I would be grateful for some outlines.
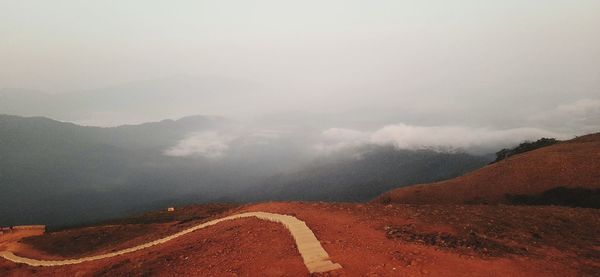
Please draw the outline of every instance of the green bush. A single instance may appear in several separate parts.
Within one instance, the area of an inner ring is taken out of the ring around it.
[[[516,147],[511,149],[506,149],[506,148],[496,152],[496,160],[492,163],[498,162],[511,156],[522,153],[530,151],[555,144],[561,141],[551,138],[542,138],[534,142],[525,142],[520,144]]]

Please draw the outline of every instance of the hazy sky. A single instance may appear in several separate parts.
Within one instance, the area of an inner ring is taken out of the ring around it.
[[[173,93],[172,98],[184,97],[176,93],[188,89],[185,101],[174,108],[157,109],[157,113],[125,113],[107,106],[104,110],[90,112],[87,116],[73,115],[58,119],[110,125],[192,114],[218,114],[227,115],[279,113],[289,111],[341,114],[357,121],[373,118],[382,126],[372,126],[370,133],[390,125],[406,131],[406,126],[434,128],[466,128],[475,132],[528,128],[571,135],[598,130],[600,123],[600,0],[411,1],[285,1],[281,0],[265,1],[158,1],[136,0],[100,1],[52,1],[0,0],[0,88],[31,89],[53,94],[93,93],[111,98],[132,93],[144,104],[144,86],[135,87],[129,84],[167,80],[162,92]],[[221,85],[212,86],[208,92],[200,85],[180,84],[181,76],[195,80],[212,80],[237,85],[220,90]]]

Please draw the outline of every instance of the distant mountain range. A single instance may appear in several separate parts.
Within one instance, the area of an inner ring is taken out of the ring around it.
[[[489,156],[482,157],[461,153],[443,153],[426,150],[400,150],[390,146],[365,145],[343,150],[331,155],[302,159],[302,150],[293,139],[301,133],[293,133],[286,139],[250,143],[247,138],[237,140],[235,145],[230,147],[228,155],[220,159],[212,159],[201,156],[166,156],[164,151],[188,136],[197,132],[220,130],[234,123],[224,118],[203,116],[195,116],[174,120],[106,128],[81,126],[41,117],[0,116],[0,225],[29,224],[72,225],[179,204],[194,202],[225,201],[241,202],[273,199],[292,200],[366,201],[393,187],[441,180],[458,176],[483,166],[493,159]]]
[[[226,108],[233,107],[238,111],[251,99],[255,99],[262,96],[256,91],[257,85],[251,82],[233,79],[210,77],[195,77],[184,75],[177,75],[162,78],[123,83],[91,90],[75,91],[41,91],[29,89],[9,88],[0,88],[0,111],[3,113],[22,116],[48,116],[52,118],[74,122],[79,122],[86,125],[115,126],[123,122],[143,122],[148,120],[183,116],[199,110],[222,114]]]

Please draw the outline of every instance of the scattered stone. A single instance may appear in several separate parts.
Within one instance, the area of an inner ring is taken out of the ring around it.
[[[396,239],[421,244],[436,246],[442,248],[447,248],[454,249],[461,248],[475,251],[484,255],[497,256],[501,256],[505,254],[521,254],[525,251],[512,248],[492,240],[483,237],[479,235],[472,229],[468,229],[466,236],[460,236],[447,233],[438,232],[432,233],[424,233],[417,231],[414,225],[409,224],[401,226],[386,228],[386,236],[390,239]]]

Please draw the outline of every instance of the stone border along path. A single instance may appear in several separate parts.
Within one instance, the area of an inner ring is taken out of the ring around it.
[[[340,269],[341,265],[331,262],[329,255],[323,248],[313,233],[304,222],[292,216],[265,212],[248,212],[218,219],[203,223],[158,240],[153,241],[133,247],[110,253],[77,259],[57,260],[40,260],[27,258],[18,256],[9,251],[4,251],[0,252],[0,256],[15,263],[21,263],[33,266],[57,266],[70,265],[113,257],[129,253],[147,248],[164,243],[197,230],[214,225],[223,221],[249,217],[256,217],[260,219],[283,224],[289,231],[295,240],[298,249],[303,259],[305,265],[310,273],[325,272]]]

